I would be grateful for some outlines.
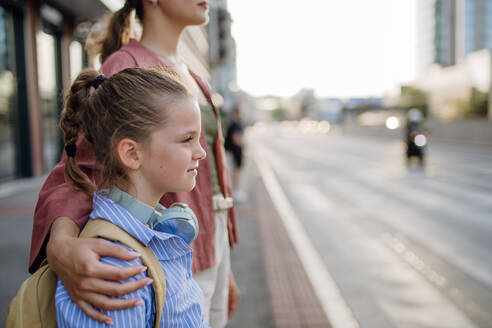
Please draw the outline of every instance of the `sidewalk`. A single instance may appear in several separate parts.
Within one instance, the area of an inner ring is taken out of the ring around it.
[[[245,189],[249,194],[249,202],[237,205],[240,237],[240,242],[232,254],[232,267],[241,290],[241,299],[238,312],[228,326],[232,328],[245,327],[274,327],[278,328],[289,327],[331,327],[319,303],[308,278],[279,216],[265,187],[252,158],[247,158],[242,179]]]
[[[311,285],[275,209],[252,159],[247,158],[243,176],[244,188],[249,196],[249,202],[237,205],[240,242],[232,252],[232,265],[241,293],[241,297],[237,313],[231,320],[228,327],[233,328],[253,327],[257,328],[308,327],[331,327],[317,300]],[[7,306],[22,281],[28,276],[27,267],[32,225],[32,216],[39,189],[44,179],[34,179],[10,183],[0,187],[0,259],[2,263],[2,269],[0,273],[0,287],[2,291],[0,298],[0,322],[5,322]]]
[[[5,183],[0,186],[0,261],[1,265],[0,274],[0,326],[5,325],[8,304],[15,295],[19,287],[21,282],[29,276],[27,271],[32,228],[32,220],[34,209],[42,182],[42,179],[30,179],[10,182]]]

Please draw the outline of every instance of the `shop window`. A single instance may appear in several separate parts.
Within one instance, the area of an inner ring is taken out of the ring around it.
[[[82,44],[78,41],[72,41],[70,45],[70,69],[71,81],[74,81],[77,76],[81,71],[83,67],[83,49]]]
[[[13,52],[13,30],[12,17],[8,11],[0,6],[0,181],[13,178],[16,173],[15,165],[16,151],[14,136],[15,126],[14,113],[16,105],[16,82],[14,62],[15,58]]]
[[[43,135],[43,158],[45,171],[50,171],[58,161],[60,156],[60,133],[58,125],[60,97],[58,83],[58,76],[59,70],[57,56],[58,56],[57,47],[57,40],[55,36],[40,30],[37,34],[37,55],[38,77],[39,91],[41,103],[42,137]]]

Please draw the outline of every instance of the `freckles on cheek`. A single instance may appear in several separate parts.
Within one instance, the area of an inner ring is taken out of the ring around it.
[[[157,169],[161,172],[164,173],[168,170],[168,165],[166,165],[166,161],[161,159],[157,164],[159,165],[155,166],[159,168]]]

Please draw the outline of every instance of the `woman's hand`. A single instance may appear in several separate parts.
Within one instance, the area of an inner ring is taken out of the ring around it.
[[[105,240],[92,238],[78,238],[79,229],[71,219],[62,217],[55,220],[52,226],[49,240],[47,246],[47,256],[50,266],[58,275],[68,292],[72,301],[76,304],[90,317],[98,321],[112,324],[111,318],[103,314],[94,308],[95,307],[105,310],[119,310],[133,307],[143,304],[141,299],[128,299],[112,298],[108,296],[121,296],[137,290],[151,283],[151,278],[146,278],[124,283],[117,282],[127,279],[145,271],[147,267],[141,266],[119,268],[99,262],[100,257],[109,256],[124,260],[134,260],[140,255],[134,252],[130,252],[125,248]]]
[[[229,274],[229,286],[228,307],[228,319],[229,319],[233,316],[237,309],[240,296],[240,292],[235,280],[233,272],[232,273],[232,269]]]

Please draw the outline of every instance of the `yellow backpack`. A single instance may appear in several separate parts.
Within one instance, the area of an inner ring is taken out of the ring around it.
[[[17,294],[9,304],[7,317],[6,328],[47,328],[56,327],[55,294],[57,283],[57,276],[50,268],[46,261],[40,268],[31,276],[23,282]],[[102,237],[109,240],[118,241],[141,254],[140,258],[145,266],[147,266],[149,275],[153,280],[153,287],[155,296],[156,308],[156,315],[154,327],[159,327],[160,320],[165,301],[166,289],[166,282],[164,273],[160,264],[154,253],[150,248],[145,246],[125,231],[112,223],[103,219],[95,219],[89,221],[81,233],[79,237],[90,238]]]

